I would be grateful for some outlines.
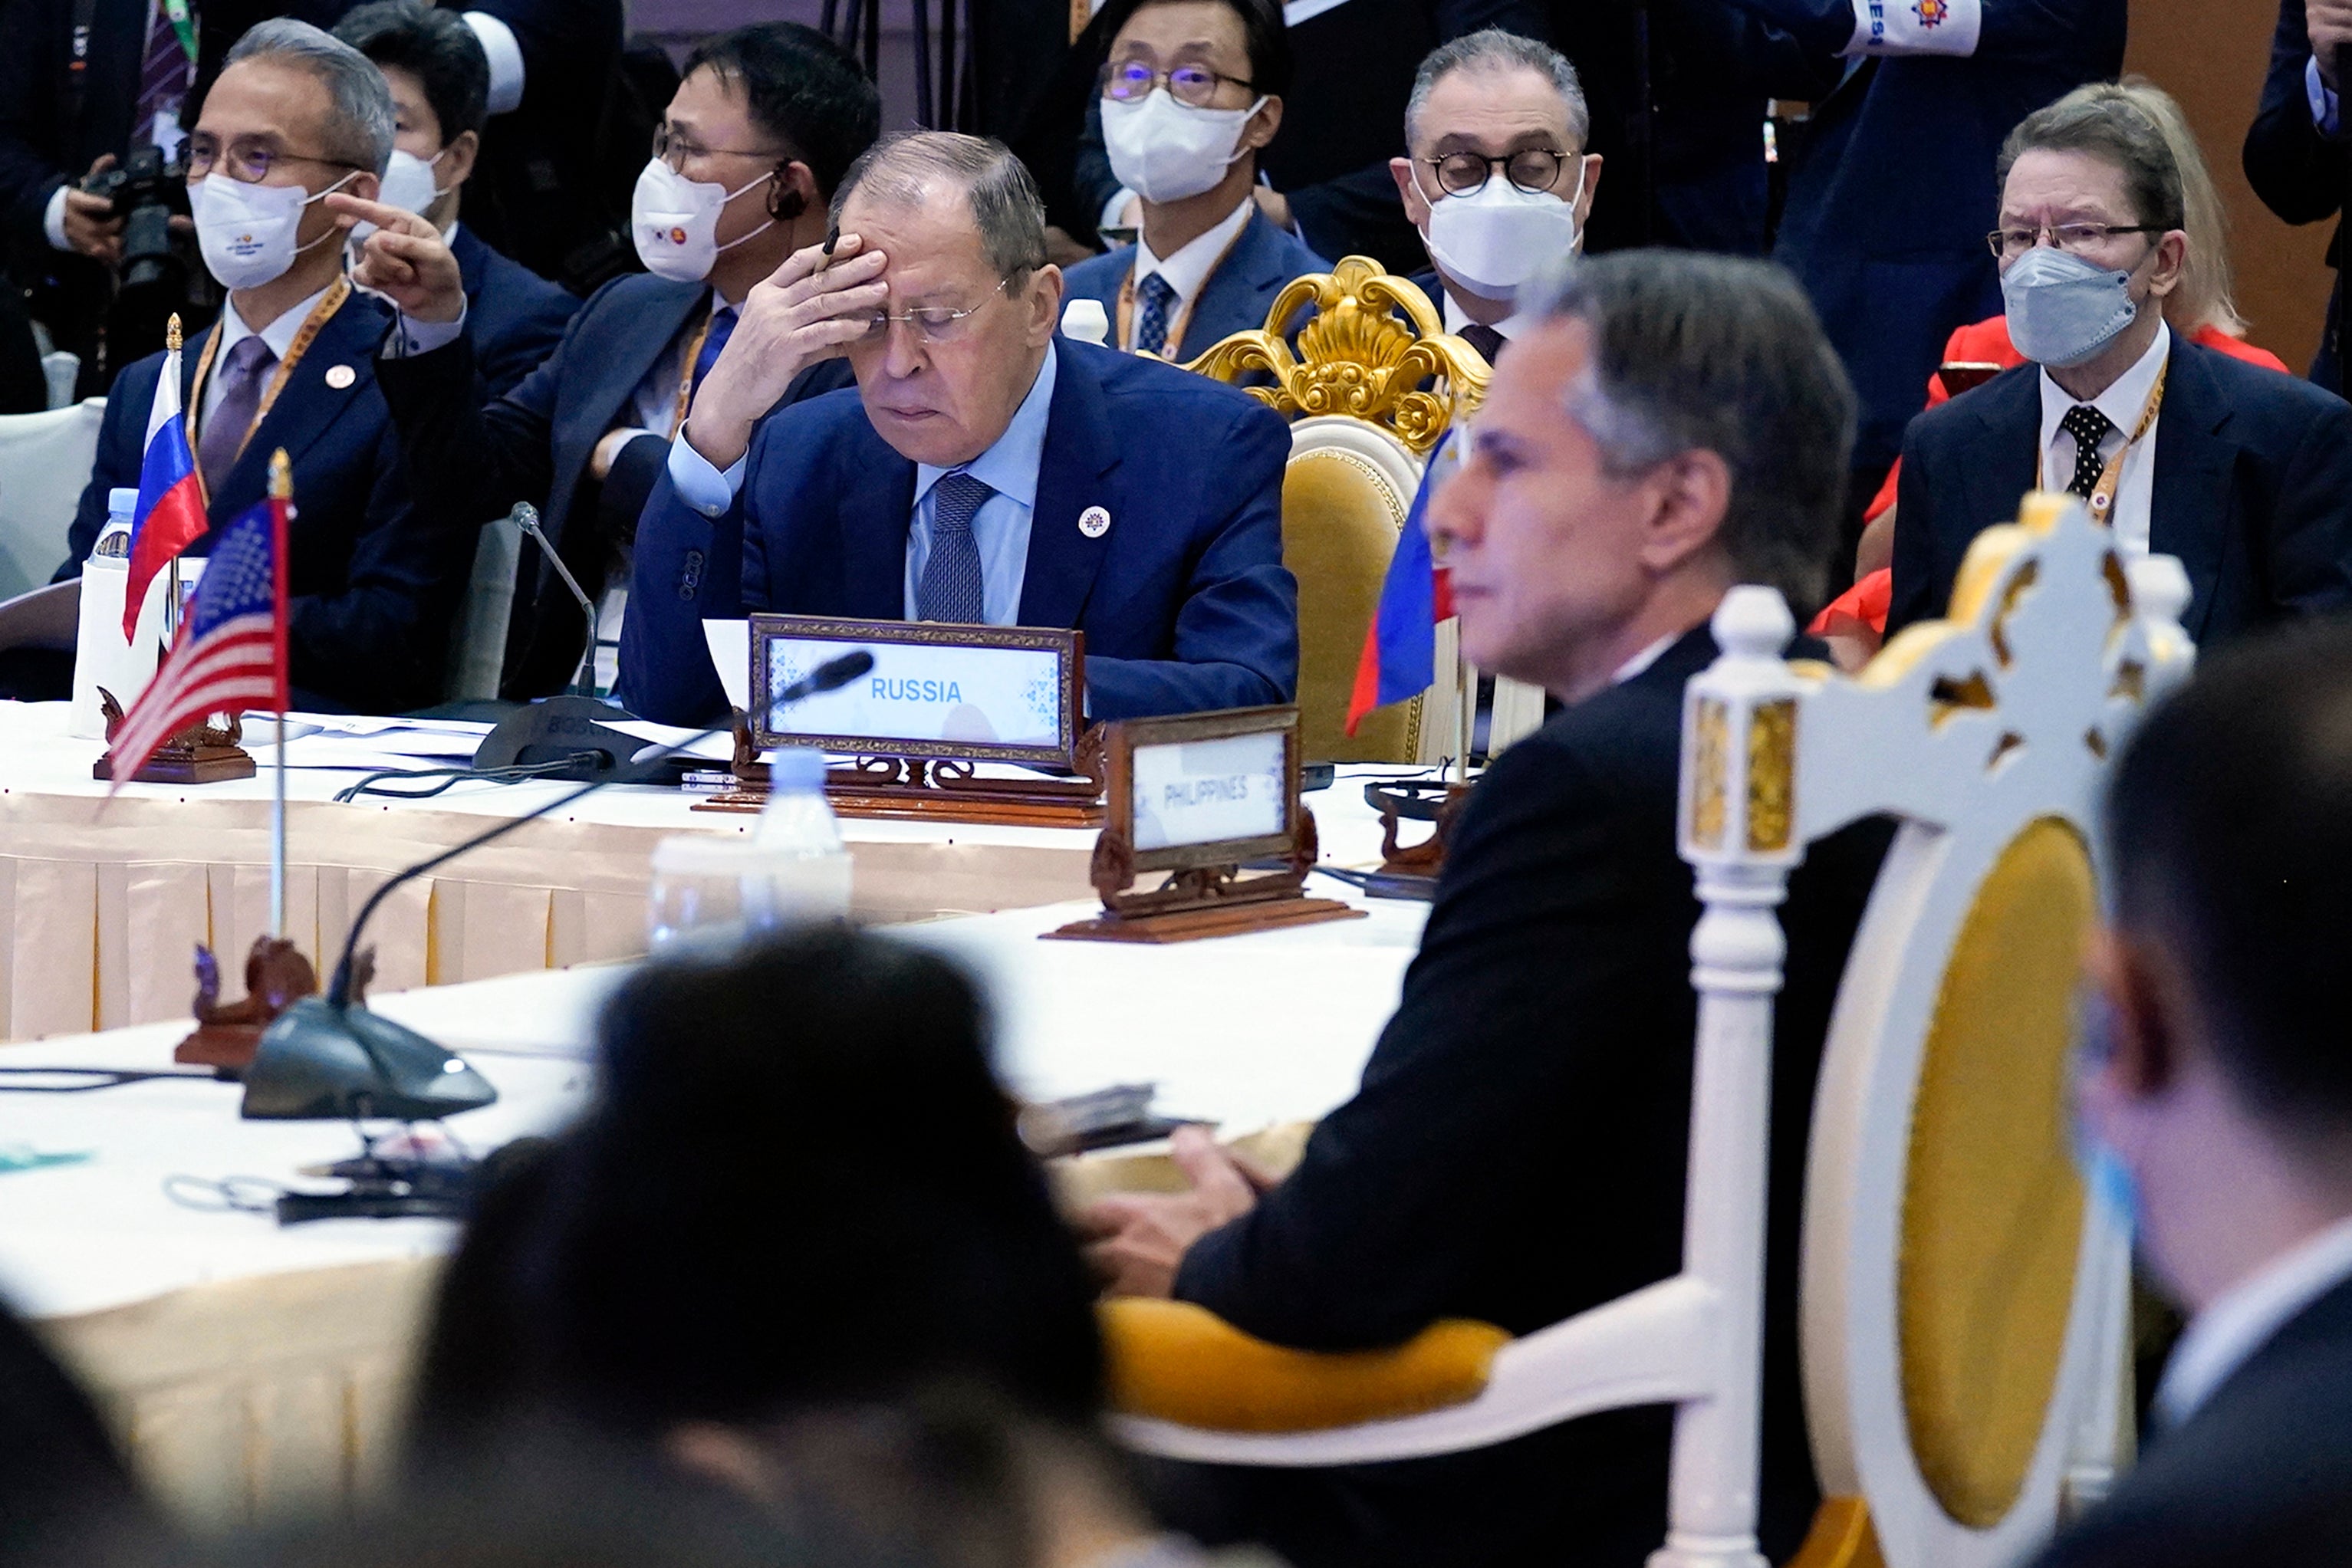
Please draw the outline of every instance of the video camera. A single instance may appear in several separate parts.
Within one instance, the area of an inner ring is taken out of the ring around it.
[[[110,199],[111,216],[123,222],[120,281],[125,290],[163,289],[176,296],[184,292],[187,270],[184,259],[173,251],[170,218],[190,214],[184,162],[167,162],[161,151],[152,145],[134,148],[121,165],[87,177],[80,189]]]

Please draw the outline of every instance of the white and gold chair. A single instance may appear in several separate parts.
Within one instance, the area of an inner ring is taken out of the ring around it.
[[[1110,1302],[1104,1311],[1124,1438],[1154,1454],[1214,1463],[1317,1467],[1476,1449],[1595,1411],[1657,1402],[1677,1405],[1668,1537],[1653,1568],[1754,1568],[1772,1015],[1785,946],[1776,910],[1808,845],[1862,818],[1886,814],[1900,824],[1856,939],[1824,1050],[1808,1155],[1801,1309],[1806,1415],[1826,1502],[1799,1561],[1808,1567],[1975,1568],[2012,1562],[2106,1482],[2124,1455],[2127,1248],[2115,1217],[2086,1198],[2068,1151],[2065,1081],[2080,954],[2102,885],[2092,812],[2104,770],[2148,704],[2189,670],[2185,577],[2168,557],[2124,567],[2110,539],[2070,497],[2030,496],[2018,524],[1988,530],[1969,551],[1947,620],[1909,629],[1856,678],[1779,657],[1793,624],[1773,591],[1737,589],[1714,620],[1723,655],[1685,693],[1681,838],[1704,908],[1691,943],[1699,1007],[1683,1272],[1517,1340],[1486,1325],[1443,1322],[1398,1351],[1336,1356],[1277,1350],[1179,1303]]]
[[[1351,738],[1344,730],[1358,664],[1385,574],[1431,454],[1447,432],[1475,411],[1491,371],[1475,348],[1443,330],[1442,318],[1421,289],[1365,257],[1352,256],[1328,273],[1297,277],[1275,299],[1265,328],[1227,337],[1185,368],[1231,383],[1262,376],[1271,382],[1244,388],[1292,422],[1293,444],[1283,495],[1285,562],[1298,581],[1301,652],[1298,696],[1305,756],[1317,760],[1433,763],[1459,750],[1461,677],[1453,622],[1438,627],[1434,685],[1418,698],[1373,713]],[[1492,751],[1541,723],[1541,693],[1510,682],[1489,732]],[[1296,333],[1296,351],[1282,329],[1310,306],[1314,313]]]

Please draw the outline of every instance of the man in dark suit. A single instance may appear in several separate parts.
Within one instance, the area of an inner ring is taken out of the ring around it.
[[[2041,1568],[2244,1568],[2342,1563],[2352,1557],[2352,1060],[2343,1049],[2344,935],[2352,907],[2352,632],[2334,622],[2296,626],[2201,659],[2194,677],[2140,726],[2112,778],[2105,819],[2116,904],[2087,967],[2096,998],[2075,1088],[2079,1140],[2095,1184],[2133,1212],[2140,1262],[2189,1315],[2158,1389],[2154,1425],[2138,1464],[2040,1558]]]
[[[666,120],[663,148],[642,179],[639,246],[658,272],[620,278],[600,289],[575,316],[554,353],[504,396],[483,404],[473,388],[475,351],[457,326],[471,313],[461,286],[461,263],[428,223],[352,208],[387,228],[368,241],[354,277],[393,298],[404,317],[377,368],[410,451],[418,491],[481,521],[525,499],[540,508],[543,528],[571,571],[593,591],[625,580],[637,522],[692,394],[719,360],[749,295],[788,257],[823,239],[832,190],[879,130],[879,95],[848,54],[812,28],[773,22],[719,35],[698,47]],[[509,697],[541,696],[563,688],[582,660],[586,626],[576,606],[535,547],[527,547],[520,570],[503,686]],[[847,384],[846,365],[828,358],[811,364],[779,394],[793,400]],[[699,211],[690,246],[673,244],[669,207]]]
[[[1950,331],[2000,310],[1995,270],[1981,236],[1994,225],[1996,186],[1985,177],[2004,136],[2026,115],[2086,81],[2112,78],[2122,69],[2126,0],[1730,0],[1743,10],[1787,33],[1814,57],[1845,56],[1844,68],[1811,87],[1797,79],[1775,88],[1777,95],[1814,103],[1800,145],[1788,149],[1788,193],[1773,251],[1803,283],[1848,368],[1862,403],[1848,527],[1858,536],[1862,508],[1883,481]]]
[[[1087,711],[1097,720],[1287,702],[1297,675],[1296,583],[1281,564],[1280,494],[1289,434],[1278,416],[1243,392],[1172,368],[1056,338],[1061,274],[1045,261],[1044,211],[1025,170],[1000,143],[951,133],[920,133],[883,143],[850,172],[833,206],[839,249],[799,256],[747,307],[746,324],[702,389],[642,523],[621,663],[623,696],[646,717],[698,725],[727,711],[699,622],[759,612],[1076,628],[1085,632]],[[814,354],[846,351],[858,386],[761,417]]]
[[[1112,165],[1125,187],[1138,191],[1139,241],[1072,266],[1065,278],[1067,298],[1098,300],[1111,318],[1113,346],[1179,361],[1195,357],[1229,335],[1262,328],[1277,294],[1298,276],[1328,270],[1328,263],[1265,216],[1254,196],[1259,152],[1277,133],[1293,68],[1278,0],[1116,0],[1127,13],[1115,30],[1100,101]]]
[[[393,107],[383,77],[362,55],[304,23],[286,18],[257,26],[231,54],[191,136],[192,193],[200,240],[229,296],[221,318],[183,357],[183,402],[214,528],[224,527],[265,496],[270,454],[282,447],[291,459],[298,513],[292,544],[291,677],[304,706],[399,713],[439,701],[446,674],[447,627],[471,558],[472,537],[412,503],[396,434],[371,368],[387,316],[342,278],[342,246],[350,221],[320,199],[331,188],[373,197],[393,146]],[[150,409],[164,360],[158,354],[125,369],[111,389],[93,475],[79,507],[61,578],[77,574],[106,518],[109,489],[139,486]],[[209,532],[190,551],[207,553]]]
[[[2340,215],[2352,163],[2347,153],[2339,75],[2347,47],[2352,47],[2352,0],[2282,0],[2260,106],[2246,135],[2242,156],[2246,177],[2267,207],[2284,222],[2304,225]],[[2320,343],[2311,366],[2310,379],[2329,390],[2342,393],[2345,256],[2341,223],[2328,245],[2327,260],[2336,273]]]
[[[580,301],[559,287],[497,252],[458,220],[463,187],[475,169],[487,112],[490,69],[477,34],[456,13],[413,0],[373,0],[348,13],[334,31],[379,66],[392,93],[396,115],[394,150],[382,194],[386,204],[415,212],[441,233],[457,262],[465,300],[465,331],[488,396],[501,396],[553,352]]]
[[[1538,286],[1529,331],[1496,368],[1465,467],[1433,501],[1430,529],[1452,571],[1465,658],[1549,689],[1566,708],[1486,771],[1463,813],[1400,1007],[1374,1050],[1356,1097],[1323,1120],[1296,1172],[1268,1189],[1199,1135],[1180,1134],[1176,1155],[1198,1184],[1187,1196],[1105,1200],[1083,1217],[1114,1291],[1189,1300],[1276,1343],[1331,1351],[1396,1344],[1440,1317],[1476,1317],[1524,1334],[1674,1274],[1680,1267],[1696,1017],[1687,946],[1699,911],[1675,832],[1683,685],[1716,656],[1708,618],[1733,583],[1763,580],[1809,602],[1827,575],[1853,404],[1838,362],[1794,284],[1762,263],[1638,250],[1576,263]],[[1181,1516],[1214,1534],[1254,1531],[1301,1566],[1566,1562],[1633,1567],[1663,1541],[1670,1412],[1612,1412],[1476,1453],[1335,1471],[1181,1471]],[[1790,960],[1776,1023],[1761,1519],[1763,1551],[1784,1561],[1808,1526],[1814,1499],[1795,1364],[1796,1241],[1810,1103],[1830,1004],[1885,833],[1868,828],[1814,847],[1784,906]]]
[[[2306,382],[2269,373],[2190,342],[2164,325],[2160,302],[2177,287],[2187,254],[2180,178],[2158,128],[2126,102],[2053,104],[2022,121],[2002,149],[1999,244],[2009,333],[2030,362],[1917,417],[1906,439],[1896,515],[1888,632],[1943,612],[1969,544],[1984,528],[2013,518],[2020,497],[2032,487],[2076,492],[2129,556],[2152,551],[2179,558],[2193,589],[2183,624],[2200,643],[2223,640],[2291,613],[2336,609],[2352,599],[2352,405]]]

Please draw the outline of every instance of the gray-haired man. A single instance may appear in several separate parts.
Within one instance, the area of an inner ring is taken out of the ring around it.
[[[1435,271],[1418,279],[1433,295],[1441,283],[1445,328],[1469,340],[1492,362],[1522,325],[1516,299],[1521,286],[1548,265],[1579,249],[1600,182],[1602,159],[1585,152],[1591,117],[1575,68],[1549,46],[1491,27],[1443,45],[1423,60],[1411,92],[1404,129],[1409,155],[1390,162],[1408,216],[1422,235]]]
[[[1063,277],[1045,258],[1044,210],[1026,170],[1000,143],[930,131],[884,141],[853,165],[834,196],[835,246],[799,252],[747,299],[741,324],[700,389],[638,528],[629,617],[621,649],[622,692],[636,712],[674,723],[703,723],[726,712],[699,622],[758,611],[1083,630],[1088,711],[1097,720],[1288,701],[1297,682],[1296,584],[1281,564],[1280,490],[1288,434],[1280,419],[1246,394],[1168,366],[1056,337]],[[845,353],[858,386],[768,413],[803,366]]]
[[[1851,391],[1805,300],[1787,276],[1761,263],[1634,250],[1554,269],[1489,389],[1465,471],[1435,495],[1429,528],[1453,571],[1465,653],[1482,666],[1543,685],[1568,706],[1487,770],[1464,812],[1403,995],[1352,1100],[1323,1120],[1296,1172],[1271,1187],[1190,1133],[1175,1147],[1196,1188],[1182,1197],[1107,1199],[1087,1214],[1096,1263],[1118,1291],[1187,1299],[1276,1343],[1333,1351],[1396,1344],[1441,1317],[1477,1318],[1525,1334],[1671,1275],[1679,1267],[1695,1022],[1687,947],[1698,910],[1675,832],[1682,688],[1716,653],[1707,619],[1735,582],[1768,581],[1804,605],[1819,595],[1832,549],[1854,411]],[[1202,1506],[1184,1522],[1208,1533],[1259,1534],[1299,1565],[1638,1563],[1663,1541],[1670,1414],[1650,1409],[1605,1414],[1475,1454],[1332,1472],[1202,1472],[1175,1493]],[[1797,1385],[1793,1304],[1804,1130],[1830,1002],[1885,835],[1868,831],[1823,844],[1801,870],[1787,905],[1788,982],[1778,1014],[1760,1532],[1766,1554],[1785,1561],[1806,1529],[1815,1499]]]
[[[204,260],[229,296],[218,323],[185,346],[182,395],[213,528],[224,527],[266,495],[270,454],[282,447],[291,458],[299,509],[292,543],[291,674],[299,706],[397,713],[441,699],[449,616],[472,556],[472,537],[415,516],[372,361],[388,316],[343,279],[343,241],[352,221],[320,199],[332,190],[373,199],[393,148],[395,110],[382,74],[362,54],[308,24],[282,17],[256,25],[232,50],[188,140],[190,198]],[[148,415],[164,359],[159,354],[127,367],[113,383],[93,475],[69,534],[70,556],[58,576],[77,575],[106,519],[110,488],[139,486]],[[208,552],[209,532],[191,550]]]

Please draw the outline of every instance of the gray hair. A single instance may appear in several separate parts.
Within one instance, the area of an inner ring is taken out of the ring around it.
[[[2136,223],[2168,229],[2183,228],[2186,219],[2181,175],[2173,151],[2160,125],[2147,108],[2118,92],[2094,96],[2072,94],[2029,115],[2011,131],[1998,154],[1997,180],[2003,187],[2017,161],[2028,152],[2082,152],[2108,163],[2122,172]]]
[[[1591,331],[1591,353],[1582,375],[1564,392],[1567,412],[1599,446],[1605,470],[1628,477],[1692,450],[1716,453],[1730,472],[1730,495],[1717,536],[1740,581],[1773,585],[1786,596],[1802,621],[1822,603],[1838,537],[1856,419],[1855,394],[1804,293],[1781,267],[1749,259],[1653,248],[1557,262],[1522,293],[1522,305],[1538,318],[1581,319]]]
[[[912,131],[887,137],[859,156],[844,176],[829,206],[830,222],[835,229],[851,193],[865,190],[869,201],[918,206],[925,201],[934,179],[950,180],[966,192],[986,259],[1001,276],[1011,280],[1046,265],[1045,207],[1034,180],[1021,161],[1000,141],[950,131]]]
[[[1425,102],[1439,81],[1457,70],[1499,71],[1523,68],[1546,78],[1565,103],[1571,137],[1580,150],[1590,132],[1590,110],[1575,68],[1563,54],[1546,44],[1493,26],[1444,43],[1426,57],[1416,72],[1405,112],[1405,132],[1408,147],[1413,142]]]
[[[250,60],[285,61],[313,74],[328,89],[331,108],[325,130],[323,153],[381,176],[385,172],[394,145],[395,113],[388,85],[378,68],[363,53],[309,23],[283,16],[262,21],[247,31],[226,57],[223,68]]]

